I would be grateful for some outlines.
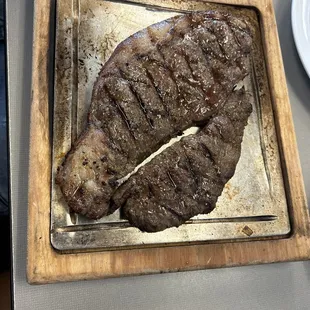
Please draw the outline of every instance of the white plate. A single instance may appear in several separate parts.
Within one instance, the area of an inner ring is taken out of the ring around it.
[[[293,33],[298,52],[304,67],[307,72],[310,78],[310,0],[293,0],[292,5],[292,23]]]

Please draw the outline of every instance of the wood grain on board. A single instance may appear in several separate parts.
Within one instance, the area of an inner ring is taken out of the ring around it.
[[[282,165],[284,176],[292,228],[292,234],[285,239],[244,242],[233,242],[152,248],[72,254],[60,254],[53,249],[50,242],[50,210],[51,150],[50,132],[49,97],[50,78],[48,73],[50,62],[48,55],[50,40],[50,16],[52,0],[35,0],[35,18],[33,52],[32,96],[31,117],[29,185],[28,240],[28,257],[27,274],[29,283],[44,283],[113,277],[121,276],[211,268],[310,259],[310,237],[309,218],[291,112],[276,25],[272,0],[216,0],[207,2],[212,2],[254,6],[260,11],[262,30],[268,75],[281,154]]]

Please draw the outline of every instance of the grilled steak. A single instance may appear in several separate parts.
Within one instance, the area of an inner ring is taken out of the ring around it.
[[[113,201],[116,207],[123,207],[123,212],[131,224],[144,231],[151,232],[160,231],[173,226],[177,227],[195,215],[211,212],[214,208],[217,200],[221,193],[226,182],[233,176],[240,154],[244,128],[252,109],[251,105],[243,89],[233,94],[221,110],[209,120],[206,126],[202,128],[198,134],[189,136],[176,143],[164,151],[143,167],[116,191],[113,197]]]
[[[88,119],[89,125],[68,154],[57,175],[57,181],[70,208],[74,211],[95,219],[111,213],[114,209],[109,202],[118,185],[117,180],[125,176],[163,144],[187,128],[197,124],[201,126],[207,123],[210,118],[219,111],[232,92],[235,85],[249,73],[248,57],[252,41],[250,32],[245,22],[230,15],[212,11],[189,14],[175,17],[153,25],[129,37],[118,46],[111,57],[103,67],[94,86],[91,105]]]

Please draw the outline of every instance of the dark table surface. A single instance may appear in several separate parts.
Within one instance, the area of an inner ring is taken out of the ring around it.
[[[269,309],[310,309],[310,262],[287,263],[223,269],[113,279],[37,286],[28,285],[26,279],[27,190],[28,153],[29,149],[29,126],[32,44],[33,0],[7,0],[8,38],[8,58],[10,134],[11,178],[12,208],[12,220],[14,300],[16,309],[136,309]],[[310,198],[310,145],[309,141],[310,125],[310,82],[301,65],[294,45],[290,23],[290,0],[274,0],[291,101],[307,194]]]
[[[4,41],[0,39],[0,217],[8,216],[8,171],[7,162],[8,164],[7,155],[7,140],[6,123],[7,125],[6,118],[6,109],[5,76],[5,48]]]

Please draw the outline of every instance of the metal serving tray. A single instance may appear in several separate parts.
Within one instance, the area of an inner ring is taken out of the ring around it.
[[[287,236],[290,231],[290,225],[273,114],[266,72],[258,15],[255,9],[211,4],[201,1],[165,1],[147,0],[125,1],[81,0],[59,0],[57,6],[55,69],[55,89],[53,131],[51,226],[51,242],[55,249],[67,252],[154,246],[165,246],[177,243],[184,244],[202,242],[219,242],[223,240],[252,240],[266,238],[279,238]],[[178,228],[172,228],[156,233],[143,233],[123,219],[118,211],[111,215],[95,221],[70,213],[58,186],[54,182],[56,170],[63,160],[64,155],[70,150],[72,144],[84,128],[93,85],[101,67],[107,60],[119,43],[130,35],[152,24],[176,15],[195,10],[208,10],[213,9],[223,9],[248,18],[254,37],[254,46],[251,60],[253,73],[242,82],[251,96],[253,111],[245,131],[242,147],[242,153],[234,176],[226,185],[214,211],[210,214],[197,216]]]

